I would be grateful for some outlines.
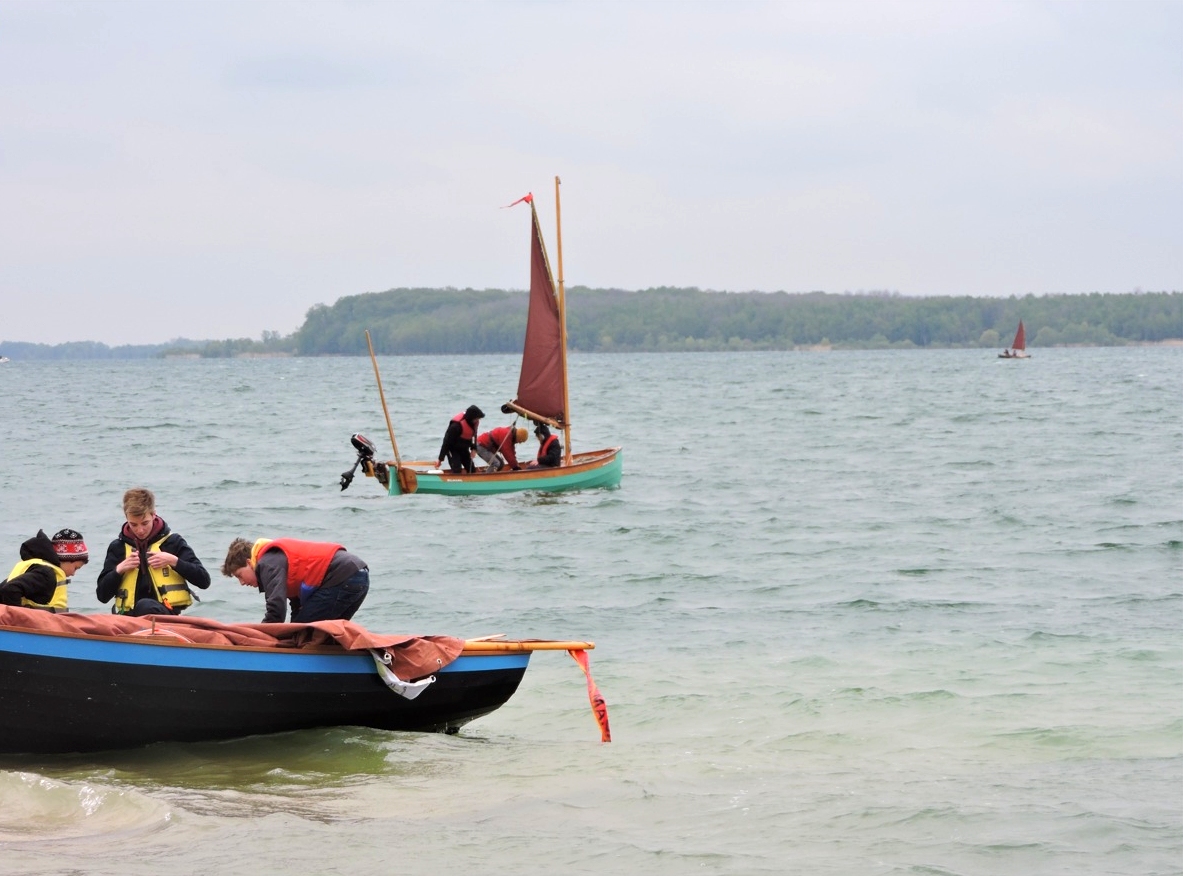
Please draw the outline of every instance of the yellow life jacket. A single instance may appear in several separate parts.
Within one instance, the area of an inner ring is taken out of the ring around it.
[[[193,600],[186,581],[175,568],[165,566],[160,568],[149,567],[151,581],[156,599],[172,610],[178,612],[187,608],[192,604]],[[116,614],[129,614],[134,609],[139,570],[138,566],[124,573],[122,581],[123,585],[117,592],[113,609]],[[158,551],[166,536],[149,545],[147,551]],[[125,559],[135,550],[131,545],[125,543]]]
[[[36,565],[43,565],[52,569],[57,580],[57,586],[49,603],[43,604],[34,602],[22,597],[21,606],[49,610],[55,612],[67,612],[67,591],[68,579],[64,571],[58,566],[40,559],[31,559],[18,562],[9,574],[7,580],[10,580],[23,574]]]

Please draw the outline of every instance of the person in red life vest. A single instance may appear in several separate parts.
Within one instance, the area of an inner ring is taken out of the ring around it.
[[[515,444],[525,442],[528,436],[527,429],[520,427],[514,428],[503,426],[480,434],[477,439],[476,452],[487,463],[489,471],[494,472],[501,470],[507,464],[513,470],[520,470],[521,466],[517,460]]]
[[[479,424],[484,415],[479,407],[471,405],[463,412],[452,417],[448,425],[439,453],[437,467],[442,468],[446,458],[452,473],[469,472],[474,471],[474,457]]]
[[[538,423],[534,431],[540,445],[536,459],[529,463],[529,467],[559,467],[562,459],[562,446],[557,437],[551,434],[548,426],[544,423]]]
[[[40,529],[35,537],[26,540],[20,547],[21,561],[14,566],[7,578],[0,582],[0,604],[58,612],[67,612],[67,586],[70,579],[89,561],[88,551],[80,533],[71,529],[63,529],[50,538]]]
[[[97,598],[104,604],[114,599],[112,613],[136,616],[159,614],[179,614],[191,606],[195,600],[189,586],[206,589],[211,585],[209,573],[183,537],[171,530],[166,522],[156,514],[155,497],[151,490],[139,487],[125,491],[122,506],[126,520],[118,537],[109,544],[96,587]]]
[[[232,541],[221,570],[223,575],[236,578],[242,586],[255,587],[264,594],[266,607],[263,623],[283,623],[290,605],[292,623],[308,623],[324,620],[350,620],[362,604],[369,590],[369,571],[366,563],[339,544],[327,542],[313,542],[287,538],[261,539],[252,542],[239,538]]]

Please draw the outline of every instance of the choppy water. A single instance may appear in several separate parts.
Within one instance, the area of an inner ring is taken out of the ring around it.
[[[336,478],[352,462],[351,431],[388,443],[372,372],[366,359],[7,364],[0,367],[0,547],[6,572],[20,542],[38,529],[80,528],[96,558],[71,588],[74,610],[101,611],[92,591],[104,545],[118,531],[122,490],[141,483],[156,490],[160,511],[215,572],[215,584],[197,612],[223,620],[260,620],[261,597],[216,574],[231,538],[281,534],[340,540],[371,562],[375,585],[357,620],[378,631],[595,639],[592,666],[611,711],[614,742],[600,745],[578,668],[563,654],[537,654],[518,694],[501,710],[452,737],[344,729],[107,755],[0,761],[0,873],[436,873],[462,867],[490,872],[676,874],[1158,874],[1183,872],[1183,350],[1142,348],[1039,350],[1029,362],[999,362],[990,351],[580,356],[572,360],[576,448],[624,444],[626,473],[620,490],[556,496],[387,498],[361,477],[343,494]],[[384,380],[403,456],[432,456],[448,416],[473,401],[494,412],[517,383],[512,357],[381,359]]]

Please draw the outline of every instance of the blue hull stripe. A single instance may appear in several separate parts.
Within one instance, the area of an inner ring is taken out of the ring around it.
[[[371,674],[375,672],[373,661],[368,652],[331,655],[301,653],[297,651],[278,653],[151,643],[135,643],[94,639],[63,637],[4,630],[0,632],[0,653],[6,652],[105,663],[197,669],[290,673]],[[505,669],[524,669],[529,663],[529,653],[461,656],[439,672],[476,672]]]

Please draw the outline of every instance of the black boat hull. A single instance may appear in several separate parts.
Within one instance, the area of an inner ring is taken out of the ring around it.
[[[83,752],[134,747],[156,742],[216,740],[318,727],[352,725],[400,731],[454,732],[466,723],[503,705],[516,690],[528,664],[529,654],[462,656],[435,674],[435,680],[414,699],[407,699],[388,688],[378,675],[368,652],[311,653],[285,652],[121,640],[98,640],[0,629],[0,753],[48,753]]]

